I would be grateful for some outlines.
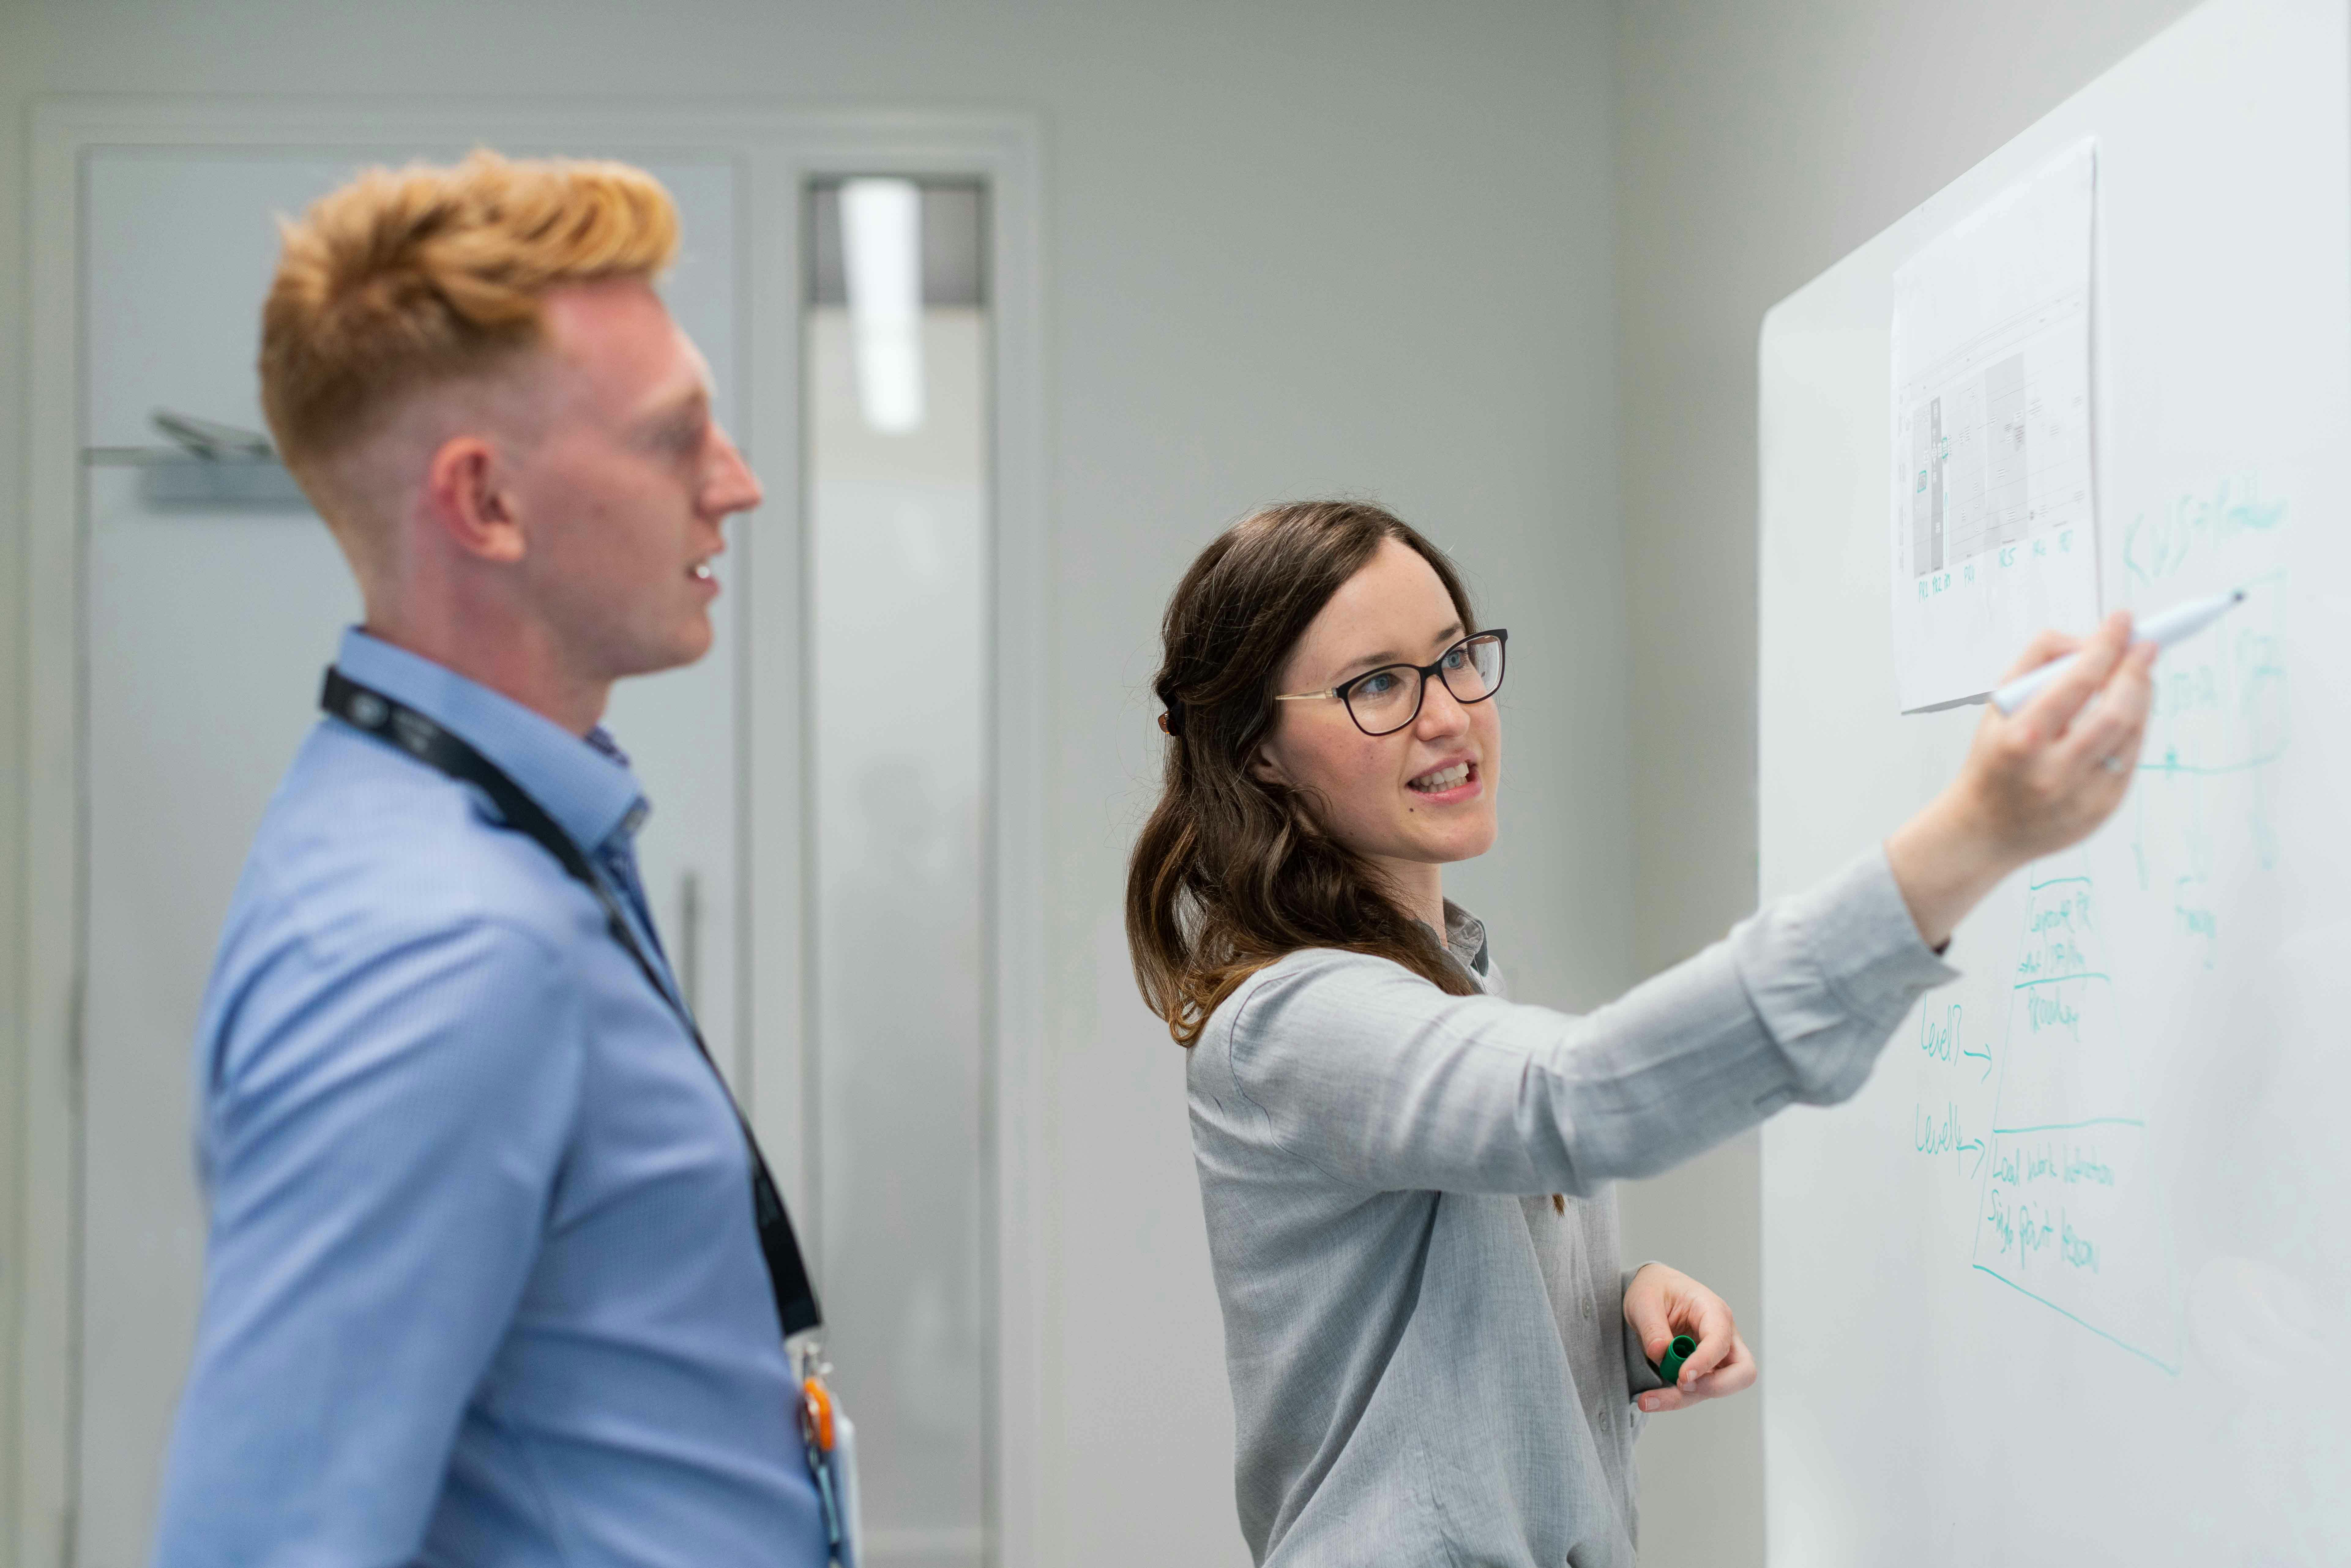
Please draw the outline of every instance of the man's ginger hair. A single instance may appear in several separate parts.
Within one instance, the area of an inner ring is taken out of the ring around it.
[[[313,204],[299,220],[281,221],[282,254],[263,309],[259,368],[264,411],[283,457],[334,523],[324,471],[423,388],[493,375],[542,342],[542,298],[559,285],[656,276],[676,251],[679,224],[668,193],[650,174],[618,162],[511,159],[481,150],[454,167],[374,168]]]

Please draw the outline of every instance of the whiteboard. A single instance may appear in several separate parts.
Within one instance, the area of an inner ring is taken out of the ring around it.
[[[1952,777],[1981,710],[1897,715],[1888,622],[1892,275],[1902,261],[2074,141],[2096,141],[2094,413],[2100,591],[2105,605],[2146,612],[2241,585],[2251,599],[2215,632],[2165,656],[2147,747],[2122,810],[2085,846],[2012,878],[1959,929],[1951,959],[1965,974],[1907,1018],[1853,1103],[1777,1117],[1763,1132],[1764,1402],[1770,1552],[1773,1563],[2351,1563],[2351,32],[2340,0],[2210,0],[1914,213],[1771,311],[1761,340],[1760,884],[1767,899],[1803,886],[1900,821]]]

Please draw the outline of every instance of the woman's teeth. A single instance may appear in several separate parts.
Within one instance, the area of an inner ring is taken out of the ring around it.
[[[1467,780],[1471,771],[1471,764],[1466,761],[1444,769],[1422,775],[1410,780],[1409,787],[1416,791],[1432,793],[1444,791],[1459,786]]]
[[[691,575],[698,580],[710,580],[713,576],[712,569],[707,562],[698,562],[692,568]]]

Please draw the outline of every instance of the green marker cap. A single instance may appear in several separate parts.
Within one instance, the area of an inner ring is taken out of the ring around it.
[[[1669,1386],[1676,1386],[1682,1365],[1698,1349],[1698,1340],[1687,1333],[1674,1337],[1661,1359],[1652,1366],[1663,1382]]]

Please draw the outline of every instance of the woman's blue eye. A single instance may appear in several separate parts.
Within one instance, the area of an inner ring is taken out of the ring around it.
[[[1447,653],[1443,662],[1445,668],[1451,670],[1456,670],[1465,667],[1468,662],[1468,653],[1466,647],[1457,647]]]
[[[1390,672],[1382,671],[1366,676],[1360,684],[1357,689],[1364,695],[1374,697],[1391,695],[1400,685],[1399,676]]]

